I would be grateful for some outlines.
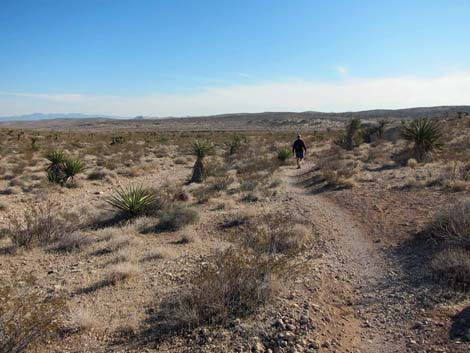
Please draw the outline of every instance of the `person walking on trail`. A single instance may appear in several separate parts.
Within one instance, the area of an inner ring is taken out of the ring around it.
[[[298,133],[297,138],[292,147],[293,151],[294,156],[295,155],[297,162],[297,169],[300,169],[303,162],[304,156],[307,151],[307,149],[305,143],[302,139],[300,133],[299,135]]]

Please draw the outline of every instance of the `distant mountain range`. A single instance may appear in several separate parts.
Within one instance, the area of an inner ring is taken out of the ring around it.
[[[126,117],[82,114],[78,113],[48,114],[36,113],[18,116],[0,117],[0,122],[3,126],[8,125],[15,126],[21,124],[24,126],[37,126],[72,125],[76,126],[85,124],[88,125],[98,123],[111,123],[117,125],[121,125],[129,122],[147,124],[161,124],[168,121],[178,123],[199,123],[206,122],[210,124],[217,121],[221,123],[249,123],[256,124],[260,122],[272,122],[278,124],[295,121],[305,122],[317,119],[328,119],[341,121],[345,119],[355,118],[368,119],[389,119],[393,120],[410,119],[414,119],[419,117],[438,118],[450,118],[458,116],[459,114],[470,115],[470,105],[463,106],[447,106],[425,107],[398,109],[379,109],[363,111],[349,112],[319,112],[315,111],[295,112],[273,112],[251,113],[232,113],[216,115],[202,116],[168,117],[146,117],[148,116]]]
[[[119,119],[124,117],[111,116],[101,115],[92,115],[77,113],[62,113],[49,114],[37,113],[30,114],[14,116],[0,117],[0,121],[35,121],[39,120],[62,119],[76,119],[97,118],[102,118]]]

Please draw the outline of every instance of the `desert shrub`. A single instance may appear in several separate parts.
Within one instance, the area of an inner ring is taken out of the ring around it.
[[[286,162],[289,157],[290,157],[292,152],[291,151],[288,147],[285,147],[281,149],[277,152],[277,159],[282,162]]]
[[[247,252],[243,252],[238,249],[232,248],[213,256],[208,266],[198,271],[190,281],[189,285],[182,294],[169,297],[160,304],[160,319],[169,330],[179,330],[190,329],[205,324],[226,324],[228,320],[249,315],[255,312],[259,307],[268,302],[274,297],[286,272],[286,262],[270,257],[260,256]]]
[[[87,179],[90,180],[104,180],[110,174],[104,169],[95,169],[88,174]]]
[[[55,246],[55,251],[70,252],[76,250],[81,250],[93,243],[93,239],[87,235],[83,233],[79,232],[74,232],[70,233],[67,233],[60,237],[57,242]]]
[[[27,279],[10,283],[3,281],[0,284],[0,352],[7,353],[19,353],[24,352],[36,346],[46,339],[58,333],[61,325],[61,318],[66,309],[64,300],[59,297],[47,296],[38,289],[35,288],[34,280],[28,277]]]
[[[434,222],[431,225],[429,231],[431,238],[436,240],[466,246],[470,244],[470,198],[466,198],[455,203],[444,207],[436,214]]]
[[[125,282],[133,278],[138,276],[141,272],[140,268],[136,265],[132,263],[128,262],[124,262],[113,266],[107,274],[104,280],[107,284],[112,285],[116,285],[121,282]]]
[[[402,135],[404,139],[414,143],[414,152],[415,158],[418,162],[422,162],[427,154],[436,150],[442,149],[444,145],[443,140],[444,136],[440,125],[438,121],[425,118],[421,118],[410,122],[402,122]]]
[[[351,188],[355,186],[354,182],[349,176],[349,171],[345,170],[327,170],[322,170],[321,174],[325,181],[328,187],[340,189],[347,188]]]
[[[435,254],[430,263],[430,267],[436,280],[445,284],[454,289],[461,290],[470,290],[470,251],[465,249],[446,249],[436,254]]]
[[[197,211],[191,208],[179,204],[175,204],[160,213],[160,219],[158,224],[156,228],[159,231],[175,231],[180,229],[187,225],[192,224],[198,221],[199,215]]]
[[[230,166],[219,159],[213,158],[213,159],[206,161],[204,173],[205,173],[205,177],[225,177]]]
[[[224,177],[220,177],[215,179],[211,185],[212,188],[219,192],[222,191],[227,190],[227,189],[234,181],[233,177],[225,176]]]
[[[462,166],[460,170],[461,176],[461,178],[465,181],[470,181],[470,163],[468,163],[463,166]]]
[[[186,164],[187,160],[183,158],[179,157],[178,159],[177,157],[174,161],[175,164],[179,164],[182,165]]]
[[[150,189],[146,188],[141,185],[135,186],[131,185],[126,188],[120,187],[116,190],[114,195],[107,199],[108,203],[125,217],[130,218],[143,215],[152,207],[156,200],[156,194]]]
[[[294,222],[288,218],[280,214],[269,214],[258,219],[258,222],[250,224],[242,236],[242,244],[258,253],[274,254],[283,253],[281,254],[293,255],[301,251],[309,240],[310,232],[306,226],[298,222]]]
[[[117,136],[112,136],[110,145],[119,145],[124,143],[125,141],[124,137],[119,135],[115,135]]]
[[[78,214],[65,210],[57,205],[50,202],[40,205],[29,206],[21,216],[11,216],[7,231],[7,235],[11,240],[15,246],[22,247],[30,247],[36,244],[47,244],[57,240],[79,229],[81,225],[80,219]]]
[[[82,308],[80,308],[71,312],[68,316],[67,325],[68,329],[72,332],[84,332],[89,331],[97,325],[97,321],[92,312]]]
[[[260,199],[260,195],[256,192],[252,192],[252,191],[247,193],[242,197],[242,201],[250,203],[254,202],[258,202]]]

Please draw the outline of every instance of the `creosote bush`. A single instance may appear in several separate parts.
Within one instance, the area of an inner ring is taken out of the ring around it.
[[[445,242],[453,245],[466,246],[470,245],[470,198],[465,198],[453,204],[444,207],[437,213],[434,221],[429,230],[429,234],[432,239]]]
[[[16,247],[30,247],[37,244],[44,245],[58,240],[79,229],[81,224],[78,214],[62,209],[56,204],[49,202],[38,206],[29,206],[21,216],[11,216],[6,234],[11,240]]]
[[[157,224],[156,229],[158,231],[175,231],[180,229],[187,225],[195,223],[199,220],[199,215],[197,211],[193,209],[183,205],[179,204],[175,204],[167,209],[161,211],[159,223]]]
[[[34,279],[30,278],[20,278],[20,281],[15,281],[14,283],[2,281],[0,284],[0,352],[5,353],[20,353],[36,347],[44,340],[59,333],[62,317],[66,310],[65,300],[60,297],[47,296],[38,289],[35,288]]]
[[[70,252],[77,250],[82,250],[93,243],[93,239],[89,236],[81,232],[75,231],[77,232],[67,233],[63,235],[63,236],[59,238],[55,246],[55,251]]]
[[[258,222],[254,222],[248,226],[242,237],[242,245],[251,249],[258,253],[275,255],[276,254],[294,255],[303,249],[309,240],[311,231],[304,225],[298,222],[294,222],[287,217],[280,214],[268,214],[258,218]]]
[[[198,271],[190,281],[189,286],[179,295],[174,295],[161,302],[159,315],[164,327],[169,330],[181,330],[190,329],[205,324],[225,324],[232,319],[246,316],[255,312],[258,308],[271,300],[282,285],[281,283],[287,271],[286,262],[269,256],[261,256],[234,248],[216,254],[210,261],[210,265]]]
[[[433,275],[436,280],[449,286],[454,289],[467,291],[470,290],[470,250],[455,248],[454,249],[450,248],[442,251],[436,254],[431,261],[430,265]]]

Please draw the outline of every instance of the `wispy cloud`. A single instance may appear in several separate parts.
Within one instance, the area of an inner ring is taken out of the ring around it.
[[[348,74],[349,71],[348,70],[346,67],[340,65],[335,67],[336,72],[340,74],[340,75],[344,75]]]
[[[46,94],[28,93],[8,92],[4,92],[0,91],[0,96],[9,97],[7,96],[14,97],[30,98],[58,102],[77,102],[81,101],[87,97],[80,94]]]
[[[251,78],[252,76],[250,74],[242,72],[239,72],[238,75],[239,77],[246,78]]]
[[[15,93],[0,92],[0,115],[24,114],[36,111],[51,113],[72,112],[126,116],[144,115],[151,116],[178,116],[212,114],[232,112],[291,111],[319,110],[324,111],[342,111],[384,108],[400,108],[417,106],[469,104],[468,92],[470,92],[470,72],[436,77],[398,77],[367,79],[346,78],[338,82],[323,82],[301,81],[276,82],[253,84],[244,84],[221,87],[217,86],[201,89],[190,94],[154,95],[136,97],[72,94]]]

